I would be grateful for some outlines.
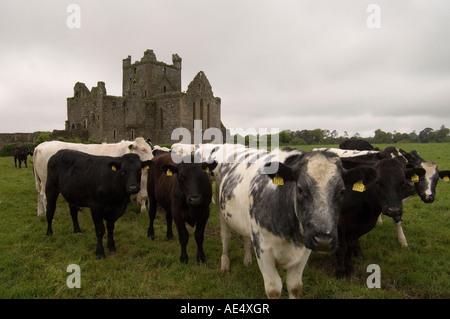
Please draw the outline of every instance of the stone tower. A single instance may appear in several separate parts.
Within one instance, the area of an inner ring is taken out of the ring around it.
[[[74,88],[74,96],[67,99],[68,120],[66,122],[66,130],[74,132],[78,130],[97,142],[115,142],[125,139],[133,139],[139,136],[152,139],[155,143],[166,144],[177,142],[170,139],[173,129],[180,127],[187,128],[193,137],[194,120],[202,120],[202,130],[215,126],[224,132],[225,128],[221,122],[221,100],[213,95],[212,88],[204,72],[200,71],[189,85],[186,92],[182,92],[181,83],[181,77],[182,59],[176,54],[172,54],[172,65],[157,60],[153,50],[146,50],[141,60],[131,63],[131,56],[123,59],[122,66],[123,73],[121,97],[107,95],[104,82],[100,82],[90,91],[83,83],[77,82]]]

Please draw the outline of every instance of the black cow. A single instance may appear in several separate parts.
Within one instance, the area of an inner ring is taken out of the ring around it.
[[[80,207],[90,207],[97,239],[96,254],[98,259],[104,258],[105,254],[102,240],[105,230],[103,219],[105,219],[108,232],[107,246],[111,254],[115,253],[116,249],[113,237],[114,223],[123,215],[130,200],[130,195],[140,192],[141,169],[150,165],[150,161],[142,162],[137,154],[126,154],[121,157],[95,156],[72,150],[60,150],[49,159],[48,166],[48,173],[46,185],[47,208],[46,212],[47,222],[47,235],[53,235],[52,222],[56,206],[57,197],[61,193],[69,204],[75,232],[80,232],[77,216]]]
[[[189,235],[186,227],[186,223],[195,228],[195,238],[197,245],[197,262],[205,262],[205,255],[203,249],[204,231],[209,216],[212,193],[212,186],[207,171],[212,171],[216,166],[217,162],[207,163],[195,163],[192,156],[183,157],[182,159],[175,154],[167,153],[162,153],[153,158],[153,163],[149,171],[148,185],[147,190],[149,195],[150,203],[149,213],[150,225],[148,231],[148,236],[154,239],[154,230],[153,225],[158,204],[162,206],[166,212],[167,230],[166,235],[168,239],[173,238],[172,227],[172,215],[178,232],[181,249],[180,260],[183,263],[188,263],[188,255],[186,251],[186,247],[189,239]],[[172,160],[172,156],[178,158],[176,165]]]
[[[337,262],[335,274],[337,278],[349,277],[353,272],[352,255],[356,256],[361,254],[358,239],[375,227],[378,217],[381,213],[400,221],[402,217],[402,200],[411,180],[417,178],[421,178],[426,174],[423,168],[414,168],[406,169],[403,163],[396,158],[391,158],[382,160],[376,164],[375,168],[377,175],[375,182],[370,183],[366,185],[355,184],[351,189],[347,189],[345,195],[338,226],[338,236],[339,244],[336,252]],[[343,160],[343,164],[349,160]]]
[[[342,141],[339,146],[340,149],[353,150],[362,150],[360,151],[367,150],[379,150],[379,149],[374,147],[368,142],[364,140],[356,139],[347,139],[343,141]]]
[[[17,167],[17,160],[19,164],[19,168],[21,168],[21,165],[23,161],[27,169],[27,157],[28,155],[32,155],[32,153],[28,151],[26,147],[22,146],[16,146],[14,149],[13,153],[14,159],[15,167]]]

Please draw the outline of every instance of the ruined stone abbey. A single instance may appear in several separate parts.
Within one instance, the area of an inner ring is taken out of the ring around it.
[[[117,142],[124,139],[129,140],[141,136],[145,138],[151,138],[154,143],[161,144],[178,142],[171,140],[172,131],[176,128],[181,127],[188,129],[193,137],[194,120],[202,120],[202,130],[213,127],[221,129],[224,135],[225,129],[221,121],[221,101],[219,97],[214,97],[211,85],[203,71],[198,72],[189,85],[186,92],[182,92],[181,79],[182,59],[176,54],[172,54],[172,65],[157,61],[153,50],[146,50],[141,60],[131,64],[131,55],[123,60],[123,77],[122,96],[112,96],[107,94],[104,82],[98,82],[97,86],[89,90],[84,83],[77,82],[74,87],[74,96],[67,98],[67,118],[65,130],[72,135],[87,135],[89,139],[99,142]]]

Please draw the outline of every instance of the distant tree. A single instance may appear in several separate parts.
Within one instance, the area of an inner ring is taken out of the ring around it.
[[[439,130],[435,132],[435,142],[441,142],[439,143],[445,142],[449,142],[450,140],[450,129],[446,128],[443,124]]]
[[[426,143],[433,142],[434,138],[435,138],[433,129],[428,127],[428,128],[423,129],[419,134],[419,141],[422,143]]]
[[[392,135],[393,134],[385,132],[380,129],[378,129],[373,133],[375,133],[373,142],[376,143],[381,143],[388,144],[393,142]]]
[[[289,133],[285,131],[281,131],[279,134],[279,143],[282,144],[289,144],[292,138],[290,134]]]

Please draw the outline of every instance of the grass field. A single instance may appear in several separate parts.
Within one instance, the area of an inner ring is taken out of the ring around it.
[[[117,254],[113,255],[107,254],[106,259],[96,260],[94,251],[96,242],[93,223],[88,209],[83,209],[80,213],[81,234],[73,234],[68,206],[60,195],[53,225],[54,236],[46,237],[46,221],[44,216],[36,217],[37,197],[31,165],[27,168],[15,169],[12,157],[0,158],[0,298],[211,298],[242,299],[266,298],[262,278],[255,259],[252,265],[246,269],[242,262],[243,254],[242,241],[236,234],[232,239],[230,256],[232,269],[230,275],[223,275],[220,270],[221,244],[219,234],[220,230],[216,206],[212,204],[204,245],[208,263],[199,265],[196,261],[196,246],[191,227],[188,249],[190,259],[188,265],[182,265],[179,261],[179,246],[175,227],[175,240],[169,241],[165,239],[165,220],[162,213],[158,213],[155,223],[155,241],[147,239],[148,213],[140,213],[137,204],[130,204],[126,213],[116,224],[115,235]],[[335,280],[334,275],[335,256],[330,253],[312,253],[304,272],[302,298],[450,298],[450,184],[440,180],[437,189],[437,198],[433,204],[424,204],[416,197],[404,204],[404,230],[410,247],[403,248],[398,244],[395,228],[391,219],[384,217],[384,221],[361,240],[361,247],[366,256],[365,260],[356,260],[354,277],[348,280]],[[435,161],[441,169],[450,169],[450,144],[401,144],[404,150],[417,149],[423,158]],[[379,264],[381,271],[381,289],[369,289],[366,285],[367,274],[366,269],[369,264]],[[70,274],[66,270],[69,264],[78,264],[81,270],[81,289],[69,289],[65,283]],[[280,270],[283,280],[282,298],[286,298],[285,272]],[[311,150],[313,146],[298,146],[303,150]]]

